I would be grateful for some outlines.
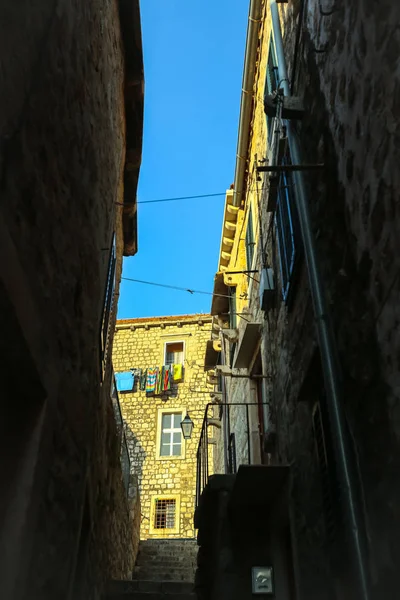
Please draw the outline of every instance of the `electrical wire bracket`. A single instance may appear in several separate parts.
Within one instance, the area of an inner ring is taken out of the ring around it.
[[[278,104],[282,104],[281,111],[281,118],[284,119],[299,120],[303,118],[305,112],[303,100],[300,96],[284,96],[279,93],[267,94],[264,97],[264,111],[268,117],[277,117]]]
[[[308,163],[304,164],[295,164],[273,165],[257,166],[257,172],[286,172],[284,171],[290,172],[297,171],[318,170],[324,168],[324,163]]]

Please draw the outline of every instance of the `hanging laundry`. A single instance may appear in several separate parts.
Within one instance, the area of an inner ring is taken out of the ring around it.
[[[183,374],[183,365],[181,364],[174,364],[173,367],[173,381],[176,382],[182,380]]]
[[[125,372],[115,373],[116,386],[118,391],[123,392],[128,391],[132,391],[134,384],[135,379],[134,375],[131,371]]]
[[[147,373],[147,369],[146,369],[142,371],[142,372],[139,383],[139,388],[141,391],[145,391],[146,389]]]
[[[164,369],[164,368],[165,367],[163,367],[158,370],[158,374],[156,386],[156,394],[161,394],[163,390]]]
[[[163,387],[163,391],[167,391],[171,390],[171,367],[172,366],[168,365],[164,367]]]
[[[149,368],[147,371],[146,389],[146,393],[149,394],[153,394],[155,393],[156,385],[156,381],[158,372],[158,368]]]

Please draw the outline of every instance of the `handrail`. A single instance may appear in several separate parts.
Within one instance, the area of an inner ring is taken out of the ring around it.
[[[196,456],[197,462],[196,474],[196,509],[199,504],[200,497],[208,481],[210,473],[209,462],[209,444],[208,427],[212,425],[208,422],[210,418],[216,418],[209,415],[209,411],[210,407],[226,407],[227,428],[223,431],[222,444],[222,448],[224,456],[224,471],[230,473],[236,473],[236,453],[234,437],[235,432],[231,430],[231,423],[230,416],[232,407],[241,406],[246,407],[246,424],[247,446],[247,460],[248,464],[252,464],[250,429],[249,407],[263,407],[269,403],[263,402],[240,402],[236,403],[218,402],[211,402],[206,405]],[[228,456],[225,455],[228,451]]]
[[[113,385],[111,393],[111,398],[117,431],[117,435],[119,446],[119,456],[121,467],[123,480],[127,495],[129,492],[129,488],[131,464],[128,446],[124,429],[124,422],[122,414],[116,382],[114,374],[112,374],[112,379]]]

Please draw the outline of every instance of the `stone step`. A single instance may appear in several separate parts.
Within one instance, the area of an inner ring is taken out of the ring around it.
[[[173,570],[167,571],[157,572],[149,570],[143,570],[141,571],[134,571],[132,577],[133,580],[146,580],[159,582],[166,581],[179,582],[183,582],[192,583],[194,580],[194,570],[182,571]]]
[[[170,555],[162,556],[152,556],[138,555],[137,559],[136,564],[140,565],[143,564],[153,564],[160,563],[168,565],[173,563],[177,564],[181,564],[190,563],[196,562],[197,558],[197,553],[196,555],[190,556],[181,555],[181,556]]]
[[[156,540],[148,540],[140,542],[139,547],[141,550],[145,550],[151,552],[160,552],[167,551],[171,549],[178,551],[184,550],[185,551],[190,551],[196,548],[197,544],[196,540],[193,541],[191,540],[187,542],[174,542],[174,540],[164,540],[160,541]]]
[[[110,582],[107,588],[107,600],[195,600],[195,595],[193,591],[193,583],[189,583],[172,581],[159,581],[139,580],[135,581],[132,580],[128,581],[114,581]]]
[[[187,559],[190,560],[195,559],[198,553],[177,553],[173,552],[165,553],[159,554],[161,553],[147,553],[139,552],[137,560],[141,560],[152,561],[170,559],[174,559],[178,561]]]
[[[192,546],[184,546],[180,547],[172,545],[163,545],[162,547],[148,546],[144,547],[139,544],[139,552],[149,555],[154,555],[169,554],[171,553],[178,554],[182,553],[187,554],[191,554],[197,552],[197,544]]]
[[[166,564],[156,562],[152,564],[148,563],[135,565],[134,572],[140,573],[146,571],[160,573],[164,572],[168,573],[173,571],[180,572],[184,572],[189,571],[193,572],[197,567],[197,563],[176,563]]]
[[[106,595],[106,600],[196,600],[196,595],[193,593],[171,594],[158,593],[136,592],[131,593],[123,594],[118,593],[110,594]]]

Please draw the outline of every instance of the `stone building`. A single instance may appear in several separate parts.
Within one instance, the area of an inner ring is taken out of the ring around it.
[[[196,456],[206,404],[211,401],[210,394],[212,386],[207,383],[204,371],[204,348],[211,332],[211,315],[198,314],[192,315],[117,320],[113,354],[113,360],[119,392],[133,474],[138,479],[141,499],[142,520],[140,536],[142,540],[153,539],[194,538],[193,518],[196,488]],[[174,365],[175,374],[164,387],[152,390],[145,386],[151,369],[166,366],[168,371],[169,365]],[[194,424],[191,438],[185,440],[182,435],[181,424],[187,413]]]
[[[0,268],[1,370],[3,385],[0,425],[1,506],[0,547],[0,597],[5,600],[101,598],[106,580],[130,577],[134,561],[133,521],[139,517],[121,470],[122,437],[115,419],[111,397],[112,372],[111,353],[123,253],[129,255],[136,253],[136,190],[141,156],[143,111],[143,68],[139,9],[137,0],[110,0],[17,2],[6,0],[0,6],[1,101],[0,120],[1,139]]]
[[[212,353],[207,346],[206,367],[212,377],[223,375],[217,389],[222,402],[220,433],[214,450],[216,474],[204,488],[196,513],[200,547],[197,586],[202,597],[246,597],[252,594],[252,567],[264,565],[263,586],[275,586],[276,598],[317,600],[398,598],[399,522],[396,507],[399,501],[399,332],[398,238],[399,207],[399,103],[398,36],[399,6],[364,2],[340,3],[251,0],[246,50],[234,186],[227,194],[218,268],[214,283]]]

